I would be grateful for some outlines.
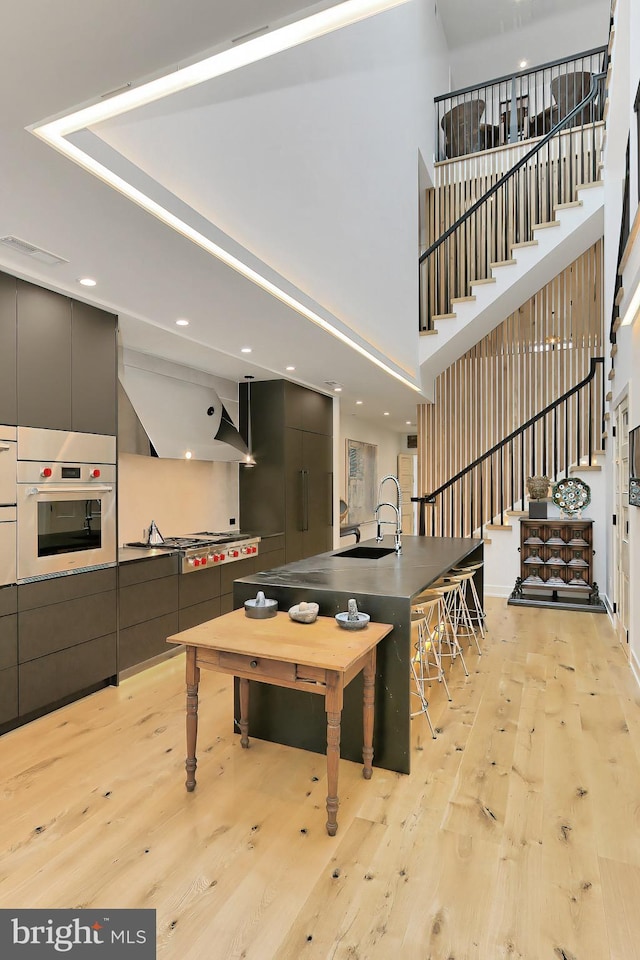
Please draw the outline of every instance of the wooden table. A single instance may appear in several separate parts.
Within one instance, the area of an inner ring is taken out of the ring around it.
[[[311,625],[292,622],[286,612],[264,620],[251,619],[240,609],[169,637],[167,642],[186,644],[186,674],[187,792],[195,789],[196,751],[200,667],[239,677],[240,692],[240,727],[242,748],[249,748],[248,726],[249,680],[324,695],[327,718],[327,832],[331,837],[337,833],[338,781],[341,717],[344,689],[362,670],[364,679],[363,702],[363,777],[370,780],[372,774],[375,664],[377,643],[394,629],[391,624],[369,623],[365,629],[350,632],[339,627],[334,618],[320,617]]]

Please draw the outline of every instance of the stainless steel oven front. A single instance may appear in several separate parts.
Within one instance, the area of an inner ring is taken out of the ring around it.
[[[21,583],[95,567],[114,565],[117,559],[115,438],[32,428],[18,428],[17,495],[17,582]]]

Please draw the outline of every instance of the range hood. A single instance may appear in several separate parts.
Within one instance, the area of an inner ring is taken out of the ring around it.
[[[222,385],[228,398],[233,391],[237,394],[237,385],[175,363],[126,350],[121,352],[119,375],[118,439],[120,452],[155,456],[163,458],[223,461],[240,461],[245,459],[249,452],[245,442],[237,430],[226,406],[238,408],[237,399],[222,400],[216,387]]]

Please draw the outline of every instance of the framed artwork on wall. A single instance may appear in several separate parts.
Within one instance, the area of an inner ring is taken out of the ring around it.
[[[377,450],[376,445],[354,440],[346,439],[346,497],[348,506],[347,523],[360,523],[373,521],[376,504]]]

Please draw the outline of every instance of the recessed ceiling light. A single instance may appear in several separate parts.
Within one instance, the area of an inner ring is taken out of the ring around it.
[[[406,423],[405,421],[406,425],[411,425],[411,421],[406,421]]]
[[[87,287],[91,287],[96,286],[97,283],[94,279],[87,277],[83,278],[79,278],[78,282],[82,285]]]
[[[185,458],[187,459],[191,459],[192,457],[192,451],[188,450],[185,453]]]
[[[362,405],[363,403],[363,401],[361,400],[357,400],[356,403],[356,405]]]
[[[181,326],[188,326],[189,324],[189,320],[184,318],[181,318],[176,320],[176,325]]]
[[[524,59],[520,61],[519,65],[520,69],[523,69],[527,67],[528,65],[528,61],[525,59]]]
[[[389,412],[384,412],[384,416],[388,416],[390,415]]]
[[[252,348],[248,347],[243,347],[242,349],[241,347],[241,352],[247,354],[252,352]]]
[[[334,388],[334,392],[342,392],[342,387],[338,386]]]
[[[295,366],[287,366],[285,370],[291,372],[296,370]]]

